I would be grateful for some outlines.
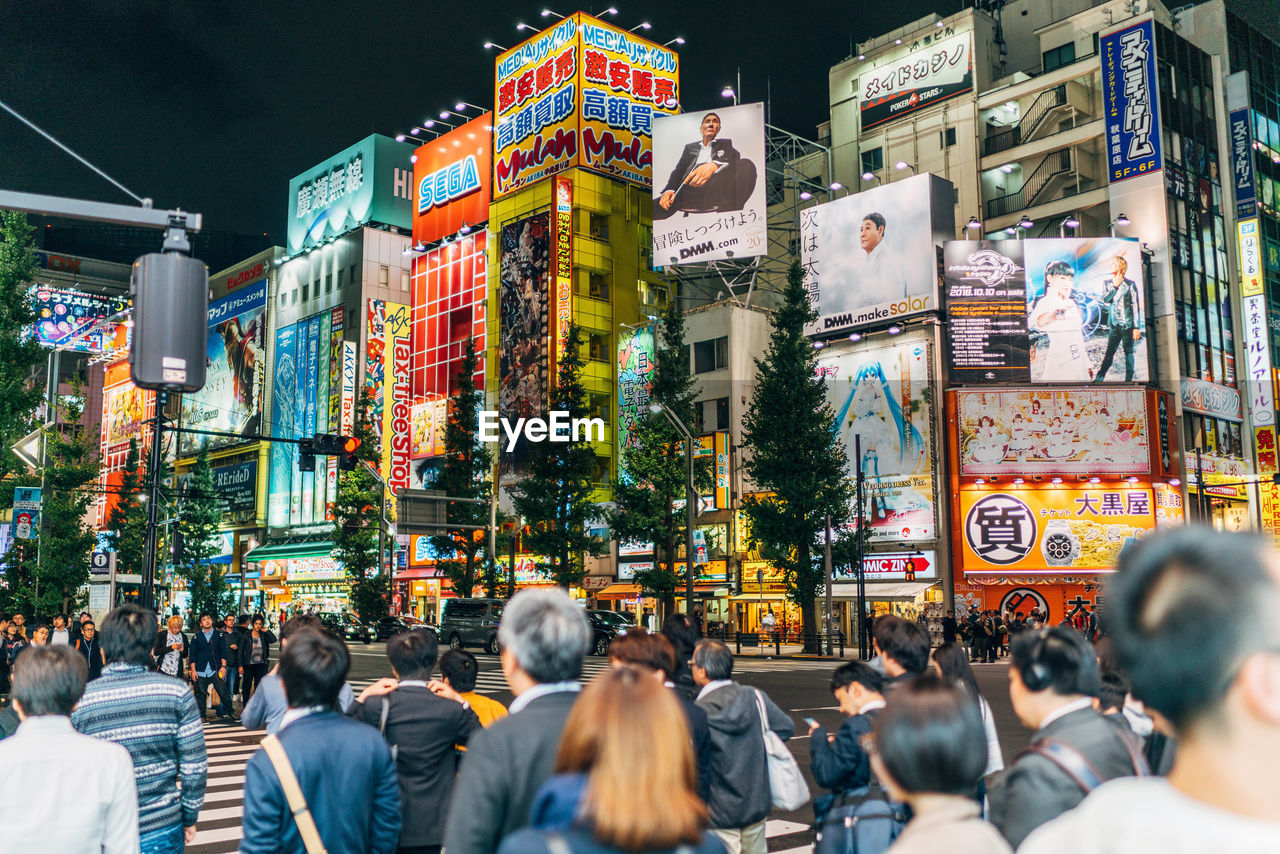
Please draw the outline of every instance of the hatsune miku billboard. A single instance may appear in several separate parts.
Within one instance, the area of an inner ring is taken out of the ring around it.
[[[937,536],[935,473],[937,458],[933,432],[934,415],[929,388],[932,359],[929,340],[916,339],[832,352],[818,360],[817,372],[827,383],[827,398],[836,416],[836,430],[846,450],[850,478],[856,477],[859,462],[862,470],[864,522],[869,527],[872,542],[906,543],[934,540]]]

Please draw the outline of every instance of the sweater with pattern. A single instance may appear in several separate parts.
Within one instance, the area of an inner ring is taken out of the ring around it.
[[[195,824],[204,799],[208,766],[201,719],[190,686],[179,680],[133,664],[113,663],[106,666],[98,679],[90,681],[72,714],[72,723],[79,732],[124,746],[131,754],[138,791],[140,834],[180,824],[187,827]]]

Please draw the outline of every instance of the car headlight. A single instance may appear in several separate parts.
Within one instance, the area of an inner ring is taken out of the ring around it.
[[[627,627],[620,627],[615,630],[616,634],[620,636],[625,635],[627,631]]]

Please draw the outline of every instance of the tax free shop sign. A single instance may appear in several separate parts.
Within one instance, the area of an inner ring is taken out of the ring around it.
[[[522,434],[529,442],[545,442],[566,443],[573,441],[603,442],[605,438],[605,422],[599,418],[570,418],[568,411],[552,410],[549,419],[538,417],[518,418],[513,422],[492,410],[485,410],[480,412],[479,425],[479,439],[487,443],[501,443],[505,435],[505,451],[509,453],[514,451]]]

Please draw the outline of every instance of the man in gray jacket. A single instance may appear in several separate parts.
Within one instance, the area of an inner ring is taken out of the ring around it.
[[[707,714],[712,746],[710,793],[707,800],[711,828],[724,844],[728,854],[767,854],[765,822],[771,808],[771,796],[764,739],[756,692],[763,697],[770,729],[785,741],[795,732],[794,722],[762,692],[731,680],[733,655],[724,643],[713,640],[701,640],[694,649],[692,671],[695,683],[700,689],[696,702]]]
[[[538,788],[550,777],[567,717],[581,689],[579,681],[583,659],[592,641],[592,632],[580,607],[561,589],[525,589],[511,599],[503,613],[499,630],[502,672],[515,697],[506,716],[471,737],[454,788],[444,836],[444,849],[451,854],[494,854],[504,837],[528,824],[531,805]]]

